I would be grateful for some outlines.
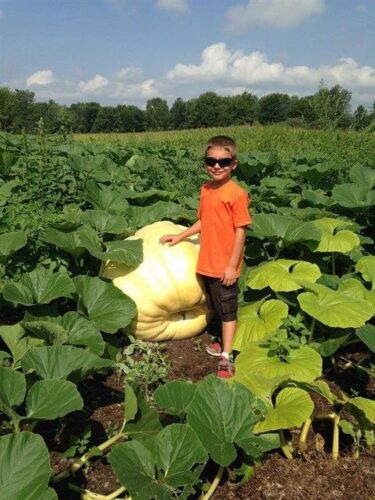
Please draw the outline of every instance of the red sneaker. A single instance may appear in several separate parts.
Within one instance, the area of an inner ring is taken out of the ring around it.
[[[221,356],[221,351],[222,353],[221,345],[217,342],[215,342],[211,344],[207,344],[205,348],[206,348],[206,351],[209,355],[217,357]]]
[[[226,358],[222,356],[218,364],[217,376],[221,378],[230,378],[235,375],[234,374],[235,372],[234,363]]]

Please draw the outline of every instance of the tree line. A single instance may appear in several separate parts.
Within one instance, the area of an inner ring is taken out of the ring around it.
[[[271,93],[259,98],[248,92],[232,96],[221,96],[211,91],[203,93],[199,97],[188,100],[178,97],[170,107],[165,99],[158,97],[148,99],[145,111],[133,105],[104,106],[96,102],[78,102],[68,106],[59,104],[53,100],[46,102],[35,102],[35,94],[28,90],[13,90],[0,86],[0,130],[17,133],[24,132],[32,133],[36,131],[38,122],[42,118],[47,133],[56,133],[62,130],[81,133],[114,132],[135,132],[165,130],[175,130],[219,126],[283,123],[292,126],[329,129],[337,128],[358,130],[368,128],[375,129],[375,101],[370,111],[360,104],[352,113],[350,91],[338,85],[329,88],[322,82],[317,92],[311,95],[302,97],[293,96],[283,93]]]

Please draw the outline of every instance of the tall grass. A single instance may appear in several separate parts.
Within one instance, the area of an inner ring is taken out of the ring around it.
[[[175,131],[147,132],[139,133],[75,134],[75,139],[83,142],[92,141],[99,143],[120,143],[129,147],[138,147],[157,148],[164,147],[192,149],[198,151],[202,151],[207,140],[214,135],[224,134],[235,138],[240,151],[249,151],[253,150],[270,151],[277,154],[282,161],[296,154],[300,154],[309,151],[316,151],[329,154],[335,160],[340,161],[345,165],[349,166],[355,162],[366,163],[374,163],[375,153],[375,133],[337,130],[332,131],[314,130],[287,127],[282,125],[271,125],[269,126],[238,126]]]

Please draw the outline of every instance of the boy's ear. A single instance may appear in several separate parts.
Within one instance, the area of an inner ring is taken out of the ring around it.
[[[238,165],[238,160],[234,160],[234,162],[232,166],[232,170],[231,168],[232,171],[236,169]]]

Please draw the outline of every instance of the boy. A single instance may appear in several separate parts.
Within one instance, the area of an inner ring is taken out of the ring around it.
[[[211,180],[203,185],[198,210],[198,220],[189,228],[177,235],[164,235],[159,240],[161,244],[168,243],[174,245],[195,234],[200,232],[200,249],[197,266],[197,273],[202,277],[209,306],[215,310],[221,320],[223,349],[216,345],[217,352],[212,348],[207,350],[211,354],[220,356],[217,373],[219,377],[228,378],[234,375],[233,361],[230,356],[237,325],[238,287],[238,280],[244,250],[245,234],[246,227],[252,222],[248,209],[249,197],[247,193],[231,179],[231,172],[236,169],[238,162],[236,158],[236,144],[232,138],[225,136],[216,136],[209,140],[205,149],[204,165]]]

